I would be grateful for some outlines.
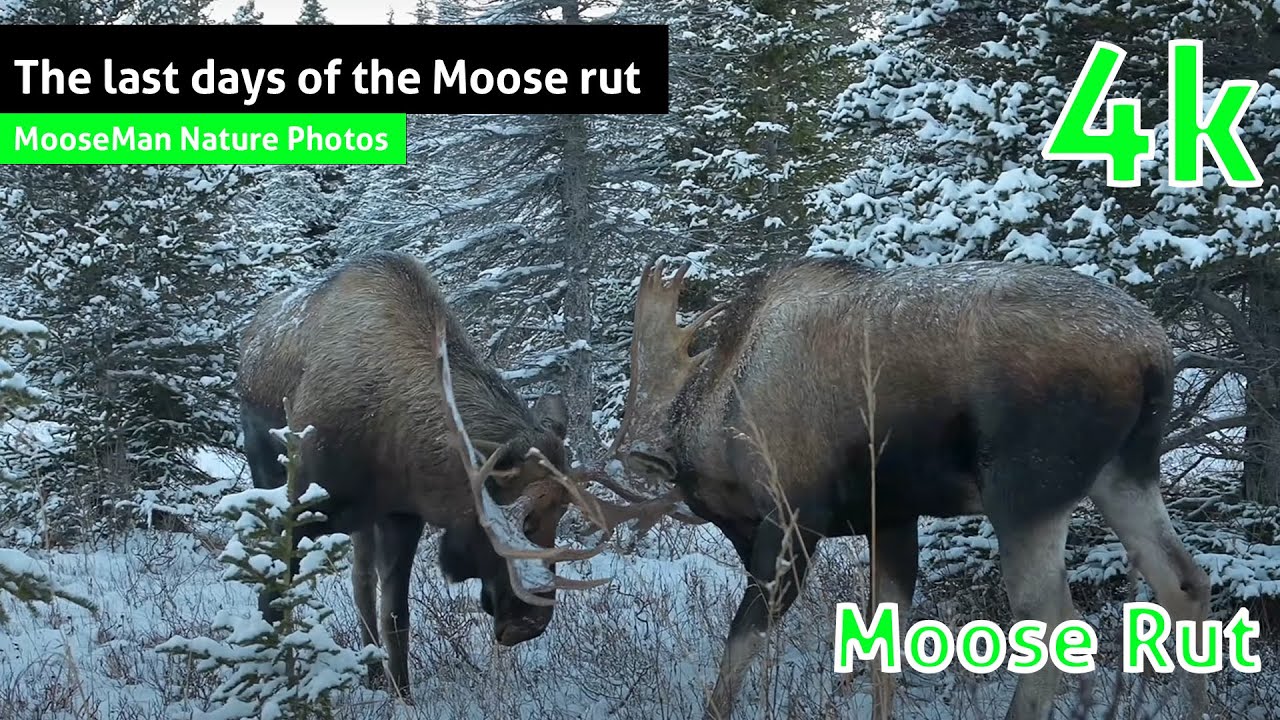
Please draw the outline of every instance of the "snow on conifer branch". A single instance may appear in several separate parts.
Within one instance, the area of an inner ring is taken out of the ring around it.
[[[92,600],[68,589],[53,580],[39,565],[36,560],[20,551],[7,548],[0,548],[0,591],[16,598],[19,602],[29,606],[36,602],[51,604],[58,598],[92,611],[96,611],[96,607]],[[4,607],[0,605],[0,625],[8,624],[10,618]]]
[[[28,384],[26,378],[17,372],[8,359],[9,345],[16,341],[22,345],[29,357],[44,349],[49,333],[47,326],[34,321],[14,319],[0,314],[0,423],[6,422],[17,408],[34,406],[46,399],[47,393]],[[29,606],[36,602],[51,603],[56,599],[62,599],[92,611],[96,609],[95,604],[89,599],[60,586],[39,565],[36,560],[16,549],[0,549],[0,591],[14,597],[22,604]],[[0,625],[7,623],[10,618],[4,607],[0,605]],[[6,477],[3,465],[0,465],[0,477]]]
[[[381,661],[384,653],[372,644],[356,652],[337,645],[324,625],[334,612],[316,597],[317,580],[342,574],[349,568],[350,536],[339,533],[306,536],[304,527],[326,519],[318,507],[329,495],[316,483],[302,487],[300,464],[302,442],[314,427],[293,430],[291,403],[285,398],[286,426],[269,431],[286,446],[280,460],[286,468],[286,484],[274,489],[256,488],[228,495],[219,502],[214,511],[232,523],[236,534],[219,557],[228,567],[223,579],[239,581],[258,591],[267,591],[277,596],[272,605],[283,613],[280,621],[273,625],[256,609],[245,618],[222,614],[213,629],[225,632],[225,639],[175,637],[159,646],[158,651],[197,658],[197,671],[218,670],[222,681],[207,700],[222,707],[210,716],[225,720],[269,717],[305,720],[333,717],[332,694],[355,688],[365,674],[367,664]]]
[[[28,320],[17,320],[5,315],[0,315],[0,342],[5,351],[0,353],[0,406],[6,415],[11,408],[28,406],[46,399],[44,391],[29,385],[25,377],[17,372],[7,359],[7,351],[10,344],[16,341],[20,343],[29,356],[44,350],[49,334],[48,328],[40,323]]]

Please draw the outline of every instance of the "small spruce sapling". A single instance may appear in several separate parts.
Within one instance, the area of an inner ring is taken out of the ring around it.
[[[28,384],[25,378],[8,361],[8,349],[12,343],[20,343],[29,357],[43,350],[50,334],[43,324],[32,321],[20,321],[0,314],[0,423],[5,422],[21,408],[29,408],[39,405],[47,396],[45,392]],[[34,559],[15,549],[0,548],[0,592],[11,595],[24,605],[30,607],[36,602],[51,603],[56,599],[62,599],[91,611],[97,610],[95,604],[90,600],[59,586],[43,570]],[[7,624],[10,618],[4,607],[0,604],[0,625]],[[0,463],[0,478],[7,478],[8,474]]]
[[[372,644],[357,652],[338,646],[323,625],[334,612],[320,601],[315,592],[319,578],[338,575],[349,569],[350,536],[338,533],[300,539],[294,552],[294,538],[303,526],[325,519],[315,508],[328,494],[315,483],[302,490],[299,470],[301,442],[313,428],[293,431],[290,404],[285,398],[286,427],[270,431],[286,446],[280,460],[287,468],[287,484],[277,489],[253,489],[228,495],[219,502],[214,511],[233,523],[235,534],[218,559],[229,566],[222,578],[247,584],[254,592],[273,591],[277,597],[273,605],[282,611],[282,619],[273,627],[256,608],[246,619],[223,612],[215,621],[214,628],[228,633],[222,643],[203,636],[192,639],[175,637],[159,646],[158,651],[198,658],[196,671],[222,670],[221,682],[208,699],[220,708],[207,717],[228,720],[259,718],[308,720],[333,717],[332,693],[356,688],[362,681],[369,664],[382,661],[384,653]]]

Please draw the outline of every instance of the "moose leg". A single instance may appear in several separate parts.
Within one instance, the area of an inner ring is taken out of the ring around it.
[[[424,528],[424,520],[413,515],[389,515],[380,519],[376,525],[379,576],[381,592],[381,632],[388,656],[388,663],[393,692],[412,705],[408,668],[408,645],[410,633],[409,582],[418,544]]]
[[[1158,476],[1155,472],[1145,473],[1140,477],[1124,471],[1121,463],[1114,462],[1103,469],[1090,495],[1105,520],[1112,528],[1130,556],[1130,561],[1154,589],[1157,601],[1170,615],[1173,621],[1184,620],[1202,623],[1207,619],[1210,593],[1210,581],[1207,575],[1194,561],[1175,533],[1158,487]],[[1199,719],[1207,709],[1207,691],[1204,674],[1186,673],[1191,703],[1190,717]]]
[[[1064,555],[1066,539],[1072,506],[1035,516],[1031,520],[1016,515],[992,501],[998,511],[990,512],[989,516],[998,539],[1000,564],[1014,620],[1033,620],[1043,622],[1046,627],[1044,642],[1059,623],[1076,617],[1068,586]],[[1047,720],[1050,716],[1058,687],[1061,672],[1055,664],[1047,662],[1041,670],[1020,676],[1006,716],[1006,720]]]
[[[354,603],[356,608],[362,646],[379,645],[379,637],[377,607],[376,532],[373,528],[351,533],[353,547],[351,572]],[[367,683],[372,688],[382,687],[385,683],[385,674],[381,662],[369,667]]]
[[[749,554],[744,557],[748,578],[746,589],[731,623],[716,682],[703,720],[727,720],[732,716],[733,706],[744,673],[760,651],[770,624],[781,620],[796,598],[803,583],[809,562],[820,536],[796,522],[800,537],[790,534],[790,528],[780,525],[772,512],[756,530]],[[790,569],[780,576],[777,571]]]
[[[918,527],[916,518],[912,518],[910,522],[877,528],[876,543],[872,553],[872,601],[865,614],[865,620],[869,625],[877,606],[887,603],[895,604],[904,630],[906,614],[911,606],[918,574]],[[872,712],[874,720],[887,720],[892,717],[896,678],[895,674],[881,672],[878,663],[872,663],[871,668],[872,698]]]

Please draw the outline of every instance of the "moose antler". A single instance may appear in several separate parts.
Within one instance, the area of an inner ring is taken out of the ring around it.
[[[608,472],[597,469],[589,469],[579,473],[580,481],[597,483],[621,497],[632,505],[617,505],[592,496],[601,507],[601,512],[606,522],[615,528],[632,520],[639,520],[636,527],[637,533],[643,534],[663,517],[667,516],[686,524],[695,525],[706,524],[706,520],[686,511],[683,494],[677,487],[658,497],[646,497],[614,481]]]
[[[498,471],[494,468],[506,448],[499,447],[477,468],[476,461],[481,458],[466,430],[455,400],[448,354],[445,318],[439,318],[436,325],[436,350],[439,375],[446,407],[446,419],[451,431],[461,444],[461,453],[478,513],[478,521],[490,540],[496,552],[506,560],[513,592],[525,602],[534,605],[553,605],[554,601],[535,594],[556,589],[588,589],[608,583],[612,578],[585,580],[565,578],[554,573],[541,562],[569,561],[586,559],[601,553],[612,534],[612,527],[604,517],[598,504],[575,483],[556,470],[536,448],[529,451],[567,491],[591,522],[607,528],[598,545],[587,549],[539,547],[528,541],[523,532],[524,519],[532,509],[531,500],[523,496],[509,505],[500,505],[486,492],[485,482],[488,478],[512,474],[519,471]]]
[[[711,349],[705,350],[695,356],[690,357],[688,351],[697,332],[707,323],[722,312],[730,304],[726,301],[720,302],[701,312],[686,326],[680,327],[677,321],[678,303],[691,263],[686,260],[681,262],[678,271],[669,279],[664,279],[663,275],[668,268],[665,258],[661,257],[643,271],[635,305],[634,324],[638,332],[650,342],[659,337],[669,338],[669,345],[659,351],[673,353],[678,362],[685,367],[697,367],[709,357]]]
[[[694,376],[715,351],[714,345],[693,356],[688,353],[697,332],[729,306],[727,300],[717,303],[700,313],[685,327],[678,325],[678,303],[691,262],[684,261],[671,279],[663,279],[668,266],[665,258],[660,257],[643,270],[635,302],[632,338],[630,349],[630,388],[627,395],[620,424],[610,451],[616,455],[629,432],[636,415],[659,411],[660,406],[638,401],[637,382],[647,386],[650,392],[659,387],[658,393],[667,403]],[[654,423],[652,417],[643,422]]]

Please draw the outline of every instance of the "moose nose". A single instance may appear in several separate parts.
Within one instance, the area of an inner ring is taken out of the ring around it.
[[[546,623],[522,618],[495,624],[495,639],[499,644],[509,647],[534,639],[542,635],[546,628]]]
[[[625,462],[627,469],[634,473],[647,477],[668,480],[673,479],[676,473],[673,461],[669,458],[661,455],[640,451],[632,451],[627,456]]]

